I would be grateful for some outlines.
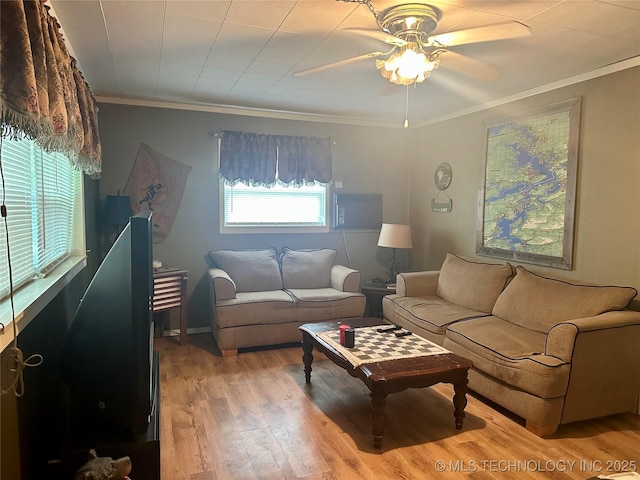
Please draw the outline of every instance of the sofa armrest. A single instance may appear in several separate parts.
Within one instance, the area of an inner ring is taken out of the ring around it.
[[[636,345],[640,345],[640,312],[623,310],[607,312],[599,315],[561,322],[550,329],[546,339],[545,353],[562,359],[571,363],[573,356],[577,353],[578,337],[588,333],[592,336],[602,335],[602,336],[623,338],[629,335],[636,335]],[[602,343],[598,353],[599,357],[608,351],[615,351],[617,347],[616,343]],[[585,355],[593,354],[584,351]]]
[[[360,272],[342,265],[333,265],[331,269],[331,285],[334,289],[345,292],[360,292]]]
[[[210,290],[213,296],[212,299],[212,304],[215,306],[216,301],[234,299],[236,296],[236,285],[228,274],[228,273],[221,269],[217,268],[212,268],[207,271],[210,279]]]
[[[436,289],[440,271],[422,271],[420,272],[399,273],[396,278],[396,294],[403,296],[412,297],[431,296],[436,295]]]
[[[640,386],[640,313],[624,310],[604,313],[596,316],[577,319],[563,322],[553,327],[548,334],[546,349],[548,354],[562,358],[572,364],[562,414],[562,423],[565,423],[623,412],[637,410]]]

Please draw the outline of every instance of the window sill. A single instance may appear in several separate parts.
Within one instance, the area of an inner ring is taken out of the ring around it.
[[[46,306],[86,265],[86,256],[72,256],[63,262],[44,278],[32,282],[14,293],[14,300],[15,318],[18,334],[27,327],[27,326]],[[12,318],[10,299],[8,297],[0,301],[0,320],[4,325],[4,333],[0,335],[0,351],[4,351],[14,340],[14,331],[11,318]]]

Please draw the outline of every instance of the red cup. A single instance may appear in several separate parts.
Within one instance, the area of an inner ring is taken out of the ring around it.
[[[339,326],[340,332],[340,344],[344,346],[345,340],[345,331],[351,327],[348,325],[341,325]]]

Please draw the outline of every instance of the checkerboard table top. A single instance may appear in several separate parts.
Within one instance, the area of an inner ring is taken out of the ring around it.
[[[329,344],[349,361],[354,367],[369,363],[450,353],[444,348],[417,335],[412,335],[397,337],[395,332],[406,332],[404,329],[393,331],[379,332],[390,325],[373,326],[355,328],[355,343],[353,348],[346,348],[340,344],[340,331],[335,329],[317,333],[318,337]]]

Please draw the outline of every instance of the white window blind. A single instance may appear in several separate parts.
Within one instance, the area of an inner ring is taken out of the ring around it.
[[[294,187],[276,185],[271,187],[256,187],[240,183],[233,186],[223,185],[224,211],[224,227],[327,227],[326,214],[326,187],[321,185]]]
[[[70,255],[73,247],[73,222],[78,214],[78,200],[81,189],[82,174],[72,168],[67,158],[60,153],[47,153],[29,139],[15,140],[4,138],[2,142],[1,158],[4,177],[4,186],[0,185],[0,193],[4,193],[8,226],[13,284],[15,289],[45,274]],[[4,298],[9,292],[9,277],[5,226],[3,220],[0,229],[0,297]]]

